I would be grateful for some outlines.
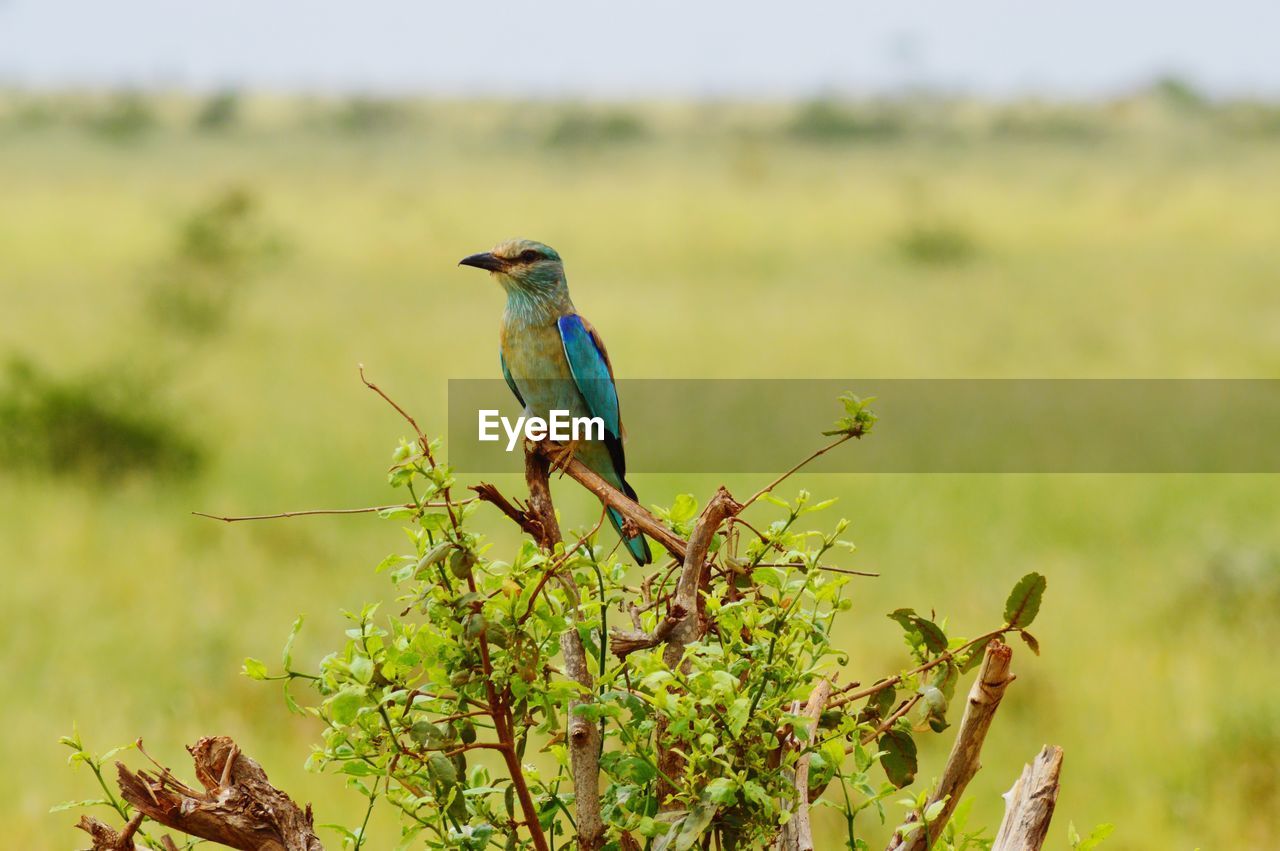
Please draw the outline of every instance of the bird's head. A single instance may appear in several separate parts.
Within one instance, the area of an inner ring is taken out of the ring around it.
[[[493,273],[508,292],[515,291],[533,296],[546,295],[557,292],[567,287],[562,261],[557,252],[549,246],[532,240],[512,239],[498,245],[490,251],[474,254],[463,258],[458,264],[483,269]]]

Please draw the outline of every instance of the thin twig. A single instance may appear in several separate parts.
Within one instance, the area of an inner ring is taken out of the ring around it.
[[[401,508],[438,508],[447,507],[445,502],[427,502],[419,504],[410,503],[347,509],[316,509],[289,511],[267,514],[236,516],[222,516],[199,511],[191,511],[193,515],[229,523],[233,522],[263,520],[320,515],[348,515],[372,513]],[[477,498],[471,498],[466,500],[454,501],[453,505],[463,505]]]
[[[832,572],[851,575],[876,578],[881,575],[878,573],[819,564],[812,567],[826,572]],[[754,566],[758,567],[808,567],[802,563],[762,562]]]
[[[766,494],[774,490],[784,481],[814,460],[858,435],[851,433],[845,433],[835,440],[815,451],[754,494],[742,504],[743,511]]]

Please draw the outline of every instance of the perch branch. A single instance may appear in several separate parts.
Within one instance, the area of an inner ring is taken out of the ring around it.
[[[1006,688],[1015,678],[1008,672],[1013,650],[1010,646],[993,640],[986,645],[984,659],[969,693],[964,713],[953,745],[939,781],[926,807],[945,800],[941,812],[927,825],[927,831],[918,829],[905,838],[897,831],[888,846],[889,851],[921,851],[934,845],[959,802],[968,784],[980,768],[980,753],[988,731]],[[918,813],[912,812],[904,824],[918,822]]]
[[[615,488],[577,459],[573,458],[563,467],[566,473],[608,505],[616,510],[645,534],[661,545],[678,559],[684,560],[688,543],[673,533],[646,509]],[[540,455],[549,452],[551,448],[541,444],[538,448]]]
[[[1044,843],[1056,804],[1063,753],[1062,747],[1046,745],[1030,765],[1026,766],[1010,791],[1004,795],[1006,803],[1005,813],[991,851],[1039,851]]]

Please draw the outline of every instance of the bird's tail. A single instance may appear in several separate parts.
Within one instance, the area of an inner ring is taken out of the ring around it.
[[[648,543],[643,534],[638,534],[628,537],[624,531],[624,517],[615,509],[607,507],[606,511],[613,526],[618,533],[627,549],[637,564],[642,566],[651,563],[652,557]],[[621,484],[624,492],[633,500],[638,501],[636,493],[632,487],[624,480]]]

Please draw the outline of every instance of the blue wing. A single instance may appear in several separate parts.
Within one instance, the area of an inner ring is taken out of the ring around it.
[[[619,404],[611,364],[603,343],[593,327],[577,314],[568,314],[557,321],[566,358],[576,386],[585,401],[590,414],[603,420],[605,427],[605,443],[610,455],[619,487],[630,499],[639,501],[636,492],[625,480],[625,458],[622,443],[624,433],[620,417]],[[652,556],[643,534],[626,535],[624,518],[614,508],[608,508],[607,512],[612,524],[622,538],[626,547],[639,565],[651,564]]]
[[[569,367],[575,383],[586,403],[590,414],[603,420],[607,434],[621,442],[622,430],[617,393],[610,363],[602,343],[592,327],[581,317],[575,314],[569,314],[558,319],[558,326]]]
[[[509,387],[523,408],[525,403],[514,380],[505,360],[504,356],[500,349],[499,353],[501,368],[504,378]]]

